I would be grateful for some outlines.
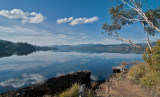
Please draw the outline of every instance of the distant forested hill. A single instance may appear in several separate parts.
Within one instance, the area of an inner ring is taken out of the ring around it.
[[[2,57],[14,55],[15,54],[20,56],[23,55],[27,55],[36,51],[42,51],[51,50],[55,50],[58,48],[52,47],[42,47],[33,45],[26,43],[19,42],[17,43],[9,42],[11,41],[0,40],[0,59]]]

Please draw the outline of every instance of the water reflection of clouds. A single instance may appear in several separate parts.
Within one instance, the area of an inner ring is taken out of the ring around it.
[[[89,57],[90,58],[95,58],[96,57],[108,59],[117,59],[115,58],[124,59],[137,58],[141,58],[142,56],[142,54],[128,54],[114,53],[91,53],[93,54],[88,53],[84,53],[72,52],[67,53],[72,56],[79,56],[81,58]],[[63,52],[66,53],[68,52]]]
[[[27,63],[17,64],[13,64],[9,63],[4,65],[0,65],[0,71],[11,70],[15,71],[19,71],[32,68],[39,67],[45,67],[49,65],[50,63],[51,62],[46,62],[45,64],[38,62],[36,63]]]
[[[14,56],[16,55],[9,57],[5,58],[1,58],[0,61],[5,63],[3,64],[0,63],[0,71],[9,70],[19,71],[21,70],[28,69],[36,67],[46,67],[50,65],[53,65],[59,63],[61,64],[69,62],[68,63],[73,63],[78,60],[79,64],[85,64],[90,61],[95,60],[98,58],[101,59],[113,59],[117,58],[122,59],[139,58],[139,59],[141,58],[141,54],[129,54],[111,53],[96,53],[90,54],[86,53],[70,52],[37,52],[39,53],[34,53],[27,56]],[[101,60],[97,60],[97,62],[99,61]]]
[[[127,54],[113,53],[106,53],[108,54],[103,53],[99,56],[106,58],[107,59],[126,59],[137,58],[141,58],[143,56],[140,54]]]
[[[87,59],[81,59],[79,64],[86,64],[86,62],[90,61]]]
[[[65,75],[64,73],[57,73],[56,76],[57,77]]]
[[[34,53],[27,56],[13,56],[0,59],[0,61],[3,60],[15,60],[16,58],[16,61],[51,61],[64,62],[74,59],[72,58],[76,58],[79,57],[77,58],[92,57],[90,58],[95,57],[100,57],[109,59],[116,58],[121,58],[119,59],[126,58],[134,58],[138,56],[142,57],[141,56],[141,54],[128,54],[112,53],[91,53],[93,54],[87,53],[71,52],[37,52],[39,53]]]
[[[2,82],[0,82],[0,85],[4,87],[9,87],[18,88],[23,87],[23,86],[32,84],[39,83],[45,80],[46,78],[39,74],[30,74],[26,75],[28,74],[24,74],[21,76],[21,80],[20,78],[11,78]]]
[[[72,59],[68,58],[70,57],[66,57],[70,54],[69,53],[67,54],[63,53],[59,52],[61,53],[51,52],[46,52],[48,51],[44,52],[41,52],[35,53],[25,56],[13,56],[5,58],[3,59],[10,60],[23,61],[27,62],[38,61],[51,61],[64,62]]]
[[[94,75],[91,75],[91,80],[96,81],[98,80],[98,77]]]

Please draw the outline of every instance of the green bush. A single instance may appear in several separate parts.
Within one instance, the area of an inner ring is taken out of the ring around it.
[[[130,68],[129,73],[128,73],[130,76],[135,78],[136,79],[142,78],[145,74],[147,65],[145,62],[140,62]]]
[[[160,68],[160,40],[157,41],[157,46],[153,47],[151,51],[148,47],[146,50],[146,52],[144,52],[143,57],[144,60],[152,67],[152,66],[157,68],[153,68],[156,69],[160,70],[159,66]],[[156,67],[156,65],[157,65],[157,66]]]
[[[74,84],[67,90],[61,93],[60,93],[58,97],[78,97],[79,95],[79,91],[80,85],[76,83],[77,84]]]
[[[157,41],[157,46],[154,46],[151,51],[148,47],[146,50],[143,55],[143,59],[147,62],[146,63],[144,62],[138,63],[130,68],[129,72],[128,74],[132,77],[133,77],[138,81],[139,81],[141,85],[147,86],[152,87],[150,86],[156,85],[160,83],[160,41]]]
[[[155,71],[150,71],[152,72],[147,72],[146,75],[141,78],[140,81],[142,85],[151,87],[152,86],[158,84],[160,81],[160,73]]]

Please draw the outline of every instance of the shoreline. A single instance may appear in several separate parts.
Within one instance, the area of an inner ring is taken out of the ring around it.
[[[158,86],[155,88],[144,87],[134,82],[134,79],[128,76],[129,69],[125,69],[125,71],[118,72],[112,75],[109,75],[108,79],[99,81],[91,81],[91,72],[89,71],[80,71],[69,74],[63,75],[56,78],[53,78],[55,77],[49,79],[44,82],[36,84],[26,87],[13,91],[7,92],[0,94],[1,97],[49,97],[45,95],[56,95],[66,90],[72,86],[73,84],[77,83],[81,85],[83,85],[82,84],[86,86],[86,89],[89,88],[92,90],[95,95],[94,97],[158,97],[160,94],[160,86]],[[113,72],[115,68],[112,68]]]
[[[116,69],[116,70],[112,68],[114,74],[110,75],[108,75],[108,79],[102,80],[92,81],[91,78],[91,72],[89,71],[78,71],[71,74],[68,74],[60,76],[55,78],[55,77],[50,78],[47,80],[46,81],[35,84],[22,88],[12,91],[4,92],[6,93],[1,93],[0,96],[5,97],[9,95],[19,97],[26,97],[26,95],[30,97],[40,96],[40,97],[44,95],[55,95],[57,93],[63,92],[63,90],[65,90],[72,86],[72,85],[76,83],[80,84],[84,84],[88,87],[90,87],[96,94],[96,90],[100,88],[98,87],[102,85],[107,81],[109,81],[109,80],[117,75],[117,73],[123,72],[125,72],[120,70],[123,68],[120,69],[115,67]],[[129,70],[125,68],[125,71],[128,71]],[[116,67],[121,67],[119,66],[118,66]],[[53,84],[58,84],[56,85]]]
[[[89,71],[79,71],[77,72],[73,72],[75,73],[60,76],[56,78],[54,78],[54,77],[47,80],[43,82],[39,83],[26,87],[18,89],[19,90],[10,91],[0,94],[0,96],[5,97],[43,97],[43,96],[48,94],[52,95],[56,95],[54,94],[61,92],[66,89],[70,87],[71,85],[76,83],[89,85],[91,80],[90,81],[91,72]]]

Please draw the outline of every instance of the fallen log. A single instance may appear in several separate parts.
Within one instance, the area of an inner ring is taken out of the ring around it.
[[[76,72],[72,74],[65,75],[55,78],[51,78],[47,80],[44,82],[36,84],[20,89],[14,91],[6,92],[7,93],[0,94],[0,96],[5,97],[42,97],[42,96],[47,94],[51,95],[55,95],[55,94],[60,92],[68,88],[73,84],[75,83],[84,84],[90,84],[90,78],[91,72],[87,71],[82,71],[80,72]]]

